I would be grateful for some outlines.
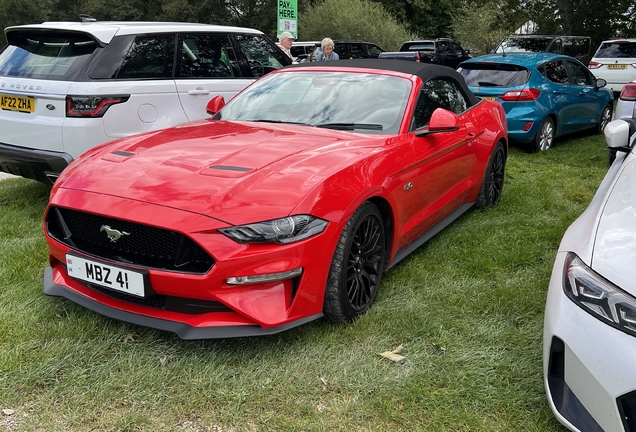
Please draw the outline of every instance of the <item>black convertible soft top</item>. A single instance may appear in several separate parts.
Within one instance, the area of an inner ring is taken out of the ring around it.
[[[431,79],[443,77],[452,79],[462,88],[463,92],[469,100],[471,107],[480,101],[468,88],[462,75],[450,67],[425,63],[401,60],[385,59],[356,59],[354,60],[345,60],[303,63],[287,66],[283,69],[315,67],[352,68],[360,68],[393,71],[419,76],[425,83]]]

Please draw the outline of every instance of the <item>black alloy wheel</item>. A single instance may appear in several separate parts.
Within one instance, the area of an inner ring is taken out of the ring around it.
[[[377,207],[372,202],[365,202],[356,210],[347,223],[338,242],[332,261],[325,293],[324,308],[325,316],[330,320],[336,322],[343,322],[350,321],[363,314],[371,307],[377,294],[384,268],[386,251],[384,226],[381,215]]]
[[[503,144],[498,141],[493,151],[481,186],[479,195],[475,204],[479,208],[496,206],[499,202],[501,198],[503,189],[505,169],[506,160],[506,156]]]

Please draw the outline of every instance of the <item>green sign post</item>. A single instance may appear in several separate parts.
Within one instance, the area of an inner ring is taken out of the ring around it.
[[[286,31],[291,32],[297,39],[297,0],[278,0],[278,15],[277,36]]]

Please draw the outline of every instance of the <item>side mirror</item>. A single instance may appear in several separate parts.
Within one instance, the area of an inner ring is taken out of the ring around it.
[[[436,133],[448,132],[458,130],[460,124],[459,117],[454,113],[448,110],[441,108],[437,108],[432,115],[429,122],[428,129],[414,131],[416,136],[423,136]]]
[[[223,96],[221,95],[217,95],[210,100],[206,106],[206,112],[211,115],[214,115],[220,111],[225,105],[225,100]]]
[[[601,78],[597,78],[596,80],[595,87],[598,88],[602,88],[606,86],[607,85],[607,81],[606,80]]]
[[[636,139],[636,119],[630,118],[623,118],[625,119],[616,120],[609,122],[604,130],[604,134],[607,145],[608,148],[619,151],[626,152],[630,152]]]

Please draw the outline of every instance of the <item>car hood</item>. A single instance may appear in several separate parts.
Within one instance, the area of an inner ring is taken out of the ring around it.
[[[596,272],[631,294],[636,296],[636,266],[634,262],[636,257],[636,160],[632,156],[627,160],[608,196],[598,223],[592,258],[592,267]]]
[[[288,216],[307,193],[329,176],[358,159],[373,148],[381,145],[386,137],[283,124],[250,123],[204,120],[154,132],[121,139],[85,154],[67,168],[56,182],[55,187],[98,193],[176,208],[210,216],[230,224],[239,224]]]

